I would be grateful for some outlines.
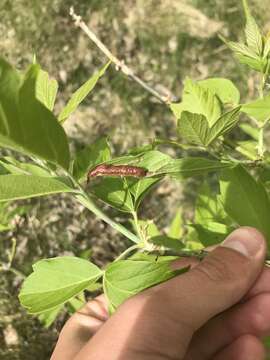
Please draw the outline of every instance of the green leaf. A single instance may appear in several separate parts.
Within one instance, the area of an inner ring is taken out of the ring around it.
[[[116,165],[131,165],[139,161],[139,159],[145,154],[139,154],[137,155],[126,155],[117,157],[112,159],[105,162],[105,164]]]
[[[267,65],[267,60],[262,58],[256,54],[256,52],[245,45],[245,44],[233,42],[227,42],[227,41],[223,39],[224,41],[230,49],[234,52],[236,57],[239,61],[241,63],[247,65],[253,69],[260,72],[264,72],[265,69]]]
[[[214,124],[216,120],[220,117],[221,113],[220,105],[217,97],[211,91],[204,87],[200,86],[200,84],[196,83],[189,79],[186,79],[184,85],[184,90],[183,94],[182,103],[178,104],[172,104],[171,108],[178,120],[179,119],[183,111],[187,111],[191,113],[204,115],[209,125],[210,126]]]
[[[270,119],[270,94],[262,99],[257,100],[244,105],[241,107],[241,111],[245,113],[252,118],[257,120],[259,123],[263,124]]]
[[[263,338],[263,342],[266,352],[266,360],[270,360],[270,336],[265,337]]]
[[[104,276],[104,291],[111,304],[113,309],[115,309],[128,298],[148,288],[168,280],[180,273],[178,272],[174,272],[170,267],[171,262],[176,258],[172,257],[159,257],[156,262],[154,257],[145,255],[137,260],[135,259],[122,260],[114,262],[107,267]],[[183,272],[187,270],[184,268]]]
[[[169,229],[168,235],[170,238],[179,239],[180,239],[183,234],[183,224],[182,213],[181,209],[178,209],[173,219]]]
[[[245,123],[243,123],[238,126],[241,128],[242,132],[243,131],[252,138],[257,141],[259,140],[259,129],[252,126],[252,125]],[[241,109],[242,111],[242,108]]]
[[[133,200],[129,191],[127,184],[124,179],[115,177],[108,177],[100,179],[97,184],[90,184],[90,191],[97,197],[104,202],[117,209],[124,212],[132,212],[135,210],[134,207]]]
[[[259,174],[259,178],[261,182],[266,183],[266,186],[269,185],[270,179],[270,170],[269,166],[266,165],[260,169]]]
[[[184,247],[184,243],[182,243],[179,239],[168,237],[170,236],[162,235],[158,235],[160,236],[156,236],[149,239],[149,242],[154,244],[154,245],[166,247],[164,248],[172,250],[176,251],[181,251]]]
[[[214,140],[230,131],[231,130],[235,127],[239,120],[239,114],[241,106],[236,108],[222,115],[211,128],[209,132],[208,133],[207,141],[206,145],[210,145]]]
[[[57,93],[58,89],[58,84],[56,80],[55,79],[51,79],[49,78],[49,74],[45,71],[40,69],[36,81],[36,98],[51,111],[53,110]]]
[[[157,226],[154,222],[153,220],[138,220],[138,224],[139,226],[146,235],[147,238],[149,238],[161,235],[161,234]],[[137,231],[136,225],[133,219],[131,222],[135,231]]]
[[[195,158],[197,157],[191,158],[192,157],[188,158],[180,159],[173,160],[167,165],[163,167],[156,171],[153,175],[163,175],[161,174],[185,178],[192,176],[201,175],[209,172],[222,170],[222,169],[233,166],[229,163],[222,162],[215,160],[211,160],[204,158]]]
[[[200,81],[199,80],[199,85],[204,88],[209,90],[218,97],[223,104],[229,104],[238,105],[240,100],[240,93],[236,86],[233,83],[233,82],[227,79],[223,78],[212,78]]]
[[[133,196],[134,197],[135,209],[137,210],[139,206],[147,194],[160,180],[160,178],[153,178],[149,177],[147,178],[139,179],[131,178],[127,179],[129,191]]]
[[[56,258],[46,259],[39,261],[33,265],[33,272],[24,282],[19,297],[21,304],[27,309],[29,313],[40,313],[54,308],[64,303],[88,287],[92,283],[96,282],[101,277],[103,273],[97,266],[85,260],[74,257],[58,257]]]
[[[241,141],[237,142],[237,145],[235,149],[237,151],[241,154],[249,159],[254,161],[258,159],[258,153],[257,146],[258,148],[258,143],[259,142],[250,140],[248,141]]]
[[[75,297],[71,298],[66,304],[68,309],[69,314],[73,314],[80,309],[85,305],[85,300],[84,302],[83,296],[80,298],[78,297],[82,294],[83,295],[83,293],[80,294],[79,294]],[[96,285],[96,283],[91,284],[94,285]],[[88,291],[88,288],[87,289]]]
[[[230,217],[239,225],[244,226],[251,226],[256,228],[262,232],[270,242],[270,223],[269,219],[270,209],[270,204],[268,195],[262,183],[258,182],[240,165],[233,168],[225,170],[221,175],[220,180],[221,199],[225,210]]]
[[[230,233],[231,229],[227,226],[223,224],[214,222],[210,222],[208,223],[203,224],[205,225],[197,224],[191,224],[190,226],[194,228],[195,229],[197,233],[198,239],[205,247],[212,246],[221,243],[227,236]]]
[[[59,116],[58,119],[60,122],[64,122],[78,107],[80,104],[88,95],[94,88],[98,81],[104,74],[110,64],[110,62],[108,62],[108,63],[92,76],[73,94],[65,107],[64,107]]]
[[[147,169],[150,172],[154,172],[169,163],[172,159],[171,157],[159,151],[155,150],[151,151],[149,151],[142,155],[137,159],[133,160],[135,161],[130,164]]]
[[[178,130],[181,135],[190,143],[202,146],[209,146],[212,142],[232,129],[237,123],[239,119],[238,117],[240,109],[240,107],[238,107],[224,114],[216,121],[212,127],[209,127],[208,123],[204,115],[192,114],[188,112],[183,112],[180,119],[178,121]]]
[[[30,175],[0,175],[0,202],[11,200],[15,200],[41,196],[54,194],[68,192],[77,192],[71,185],[68,185],[68,179],[59,177],[45,177]]]
[[[49,328],[53,323],[56,319],[59,314],[63,308],[62,304],[54,308],[39,314],[38,318],[45,328]]]
[[[195,220],[196,224],[207,225],[205,224],[218,222],[221,223],[227,223],[227,216],[221,203],[219,198],[206,182],[199,188],[198,195],[196,203],[195,216]]]
[[[257,72],[265,73],[265,72],[267,68],[267,60],[259,57],[254,59],[254,58],[246,56],[245,55],[240,53],[236,53],[236,56],[239,62],[245,65],[247,65],[254,70],[259,71]]]
[[[90,169],[96,165],[107,161],[111,159],[111,153],[109,144],[106,137],[101,137],[95,142],[89,146],[88,146],[81,151],[77,153],[74,161],[73,168],[73,174],[75,179],[80,180],[85,177],[87,173]]]
[[[250,10],[248,6],[247,0],[242,0],[243,2],[243,6],[245,11],[246,19],[246,26],[245,31],[247,43],[250,49],[252,49],[258,56],[262,55],[263,45],[263,39],[259,28],[254,18],[251,14]]]
[[[152,143],[144,145],[138,147],[134,147],[130,149],[129,148],[128,154],[131,155],[139,155],[155,149],[156,146],[153,141]]]
[[[270,36],[269,33],[265,40],[264,49],[263,58],[267,59],[269,57],[270,53]]]
[[[13,158],[9,157],[2,157],[4,158],[0,158],[0,165],[6,170],[6,174],[10,173],[11,174],[15,174],[19,175],[23,174],[28,175],[46,176],[50,176],[49,170],[45,169],[37,164],[31,163],[20,162]]]
[[[65,132],[52,113],[42,104],[36,98],[36,83],[39,72],[38,64],[31,66],[26,75],[24,82],[21,87],[20,79],[16,71],[5,61],[0,59],[0,145],[6,147],[47,160],[68,169],[69,163],[69,151],[68,144]]]
[[[177,128],[180,135],[189,143],[201,146],[206,146],[208,139],[210,129],[206,117],[203,115],[190,113],[185,111],[186,112],[182,112],[180,119],[178,120],[178,124]]]

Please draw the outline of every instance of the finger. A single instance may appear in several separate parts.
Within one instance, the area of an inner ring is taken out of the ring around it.
[[[199,264],[200,260],[196,258],[192,257],[190,258],[181,258],[176,260],[172,262],[171,267],[174,270],[178,270],[183,268],[188,267],[192,268]]]
[[[263,346],[261,342],[255,337],[251,335],[243,335],[236,340],[231,344],[220,352],[220,353],[215,356],[213,360],[265,360],[265,351]]]
[[[238,305],[211,320],[194,335],[189,347],[187,359],[196,359],[200,360],[212,358],[219,350],[232,343],[241,336],[248,333],[257,337],[261,337],[270,334],[270,294],[264,293],[252,298],[244,304]]]
[[[58,341],[51,358],[51,360],[63,360],[61,359],[69,360],[73,359],[76,355],[81,349],[102,326],[108,317],[107,305],[106,300],[104,295],[102,295],[90,301],[81,309],[74,314],[67,322],[60,333]]]
[[[187,273],[162,284],[164,291],[168,290],[167,295],[175,315],[179,312],[179,318],[194,331],[198,329],[213,317],[229,308],[240,300],[251,287],[262,271],[266,248],[265,242],[263,236],[256,230],[252,228],[244,227],[233,232],[225,241],[222,245],[214,250],[200,263]]]
[[[245,300],[257,295],[261,293],[270,292],[270,267],[266,266],[264,266],[264,268],[262,272],[257,280],[250,290],[246,295],[243,300]]]
[[[132,358],[134,351],[138,354],[151,354],[159,358],[180,358],[185,356],[192,334],[212,318],[237,303],[251,287],[262,270],[266,251],[266,246],[264,238],[256,229],[246,227],[235,231],[229,236],[221,246],[214,250],[200,263],[188,272],[150,289],[126,301],[76,357],[81,360],[94,356],[102,358],[104,354],[104,337],[110,348],[115,350],[112,359],[125,358]]]
[[[108,319],[109,315],[108,310],[108,306],[107,301],[104,295],[100,295],[91,301],[88,302],[80,309],[76,312],[78,313],[89,316],[90,317],[94,317],[104,322]]]

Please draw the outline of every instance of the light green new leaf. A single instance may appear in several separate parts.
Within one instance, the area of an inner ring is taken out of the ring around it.
[[[247,123],[241,123],[243,124],[239,124],[239,126],[241,129],[243,131],[252,138],[256,141],[260,140],[259,139],[259,130],[258,128],[251,125]]]
[[[216,96],[210,91],[206,88],[202,87],[199,83],[194,82],[190,79],[186,79],[184,86],[183,103],[186,108],[185,110],[204,115],[211,127],[215,122],[221,115],[221,110],[219,102]]]
[[[262,55],[263,45],[263,40],[260,29],[259,28],[254,18],[251,14],[247,1],[248,0],[241,0],[243,1],[243,5],[246,17],[246,26],[245,31],[247,43],[250,49],[251,48],[257,55],[261,56]]]
[[[135,210],[134,207],[133,200],[125,180],[121,178],[113,177],[107,177],[99,180],[98,183],[89,185],[89,190],[97,197],[104,202],[121,211],[126,212],[132,212]]]
[[[202,225],[200,224],[195,224],[189,225],[196,230],[197,236],[199,241],[206,247],[216,245],[222,242],[228,235],[231,231],[231,229],[227,226],[223,224],[214,222],[209,222]]]
[[[179,239],[180,239],[183,234],[183,227],[182,210],[180,209],[178,209],[173,219],[169,229],[168,235],[170,238]]]
[[[221,200],[227,213],[238,225],[245,226],[251,226],[256,228],[264,234],[270,243],[270,223],[269,219],[270,209],[270,202],[266,191],[262,183],[256,181],[253,176],[248,173],[241,165],[239,165],[231,169],[224,170],[221,175],[220,182]]]
[[[28,175],[47,176],[51,176],[50,171],[36,164],[32,163],[18,162],[15,158],[9,157],[2,157],[4,158],[0,158],[0,162],[1,168],[6,170],[5,174],[13,174],[21,175],[23,174]]]
[[[164,248],[172,250],[177,252],[178,251],[180,252],[185,246],[179,239],[168,237],[170,236],[163,235],[159,235],[149,239],[149,242],[154,244],[155,245],[164,247]]]
[[[38,318],[45,328],[49,328],[53,323],[56,319],[59,314],[63,309],[63,305],[61,303],[61,305],[39,314]]]
[[[31,175],[0,175],[0,202],[11,200],[16,200],[48,195],[66,192],[76,192],[72,185],[68,185],[70,181],[66,178],[56,177],[47,177]]]
[[[186,178],[191,176],[202,175],[208,172],[217,171],[227,168],[232,166],[232,164],[228,162],[222,162],[215,160],[210,160],[205,158],[189,157],[191,158],[186,158],[173,160],[167,165],[154,172],[153,175],[159,175],[163,174],[182,178]]]
[[[239,62],[245,65],[247,65],[254,70],[259,71],[257,72],[265,73],[265,71],[267,68],[267,60],[259,57],[255,59],[251,57],[245,56],[246,55],[239,53],[237,53],[235,54]]]
[[[265,39],[264,49],[263,58],[268,58],[270,54],[270,36],[268,33],[268,35]]]
[[[191,113],[204,115],[210,127],[219,118],[221,114],[221,110],[220,105],[218,99],[213,92],[202,86],[198,83],[194,82],[190,79],[186,79],[184,86],[183,98],[181,104],[172,104],[171,108],[175,115],[177,119],[179,119],[183,111],[187,111]]]
[[[223,40],[227,45],[235,54],[240,63],[247,65],[253,69],[260,72],[264,72],[267,65],[267,59],[264,59],[257,55],[255,51],[246,46],[245,44],[233,42],[227,42],[224,38]]]
[[[270,94],[262,99],[259,99],[255,101],[245,104],[241,107],[241,111],[245,113],[252,118],[255,119],[262,124],[263,124],[268,120],[270,119]]]
[[[209,132],[209,126],[206,117],[203,115],[190,113],[185,111],[186,112],[182,112],[180,119],[178,121],[177,129],[180,135],[189,143],[201,146],[206,146],[208,140]]]
[[[33,272],[24,282],[19,297],[21,304],[27,309],[29,313],[40,313],[56,307],[64,303],[88,287],[90,284],[95,282],[102,276],[103,272],[95,265],[86,260],[74,257],[70,257],[58,257],[39,261],[33,265]]]
[[[45,71],[40,69],[40,70],[37,77],[36,84],[36,96],[38,100],[50,110],[52,111],[54,107],[56,97],[58,89],[58,84],[56,80],[55,79],[51,79],[49,78],[49,74]]]
[[[240,93],[236,86],[233,83],[233,82],[227,79],[223,78],[212,78],[200,81],[199,80],[199,85],[202,87],[211,91],[218,97],[223,104],[229,104],[238,105],[240,100]]]
[[[243,155],[247,158],[254,161],[258,159],[258,142],[256,141],[251,140],[247,141],[241,141],[237,142],[237,146],[235,148],[236,151]]]
[[[172,159],[171,157],[161,152],[156,150],[152,150],[147,152],[139,157],[138,159],[134,159],[134,162],[131,162],[130,164],[147,169],[150,172],[154,172],[169,163]]]
[[[112,309],[114,310],[128,298],[148,288],[170,279],[180,273],[172,271],[170,264],[176,257],[160,257],[156,260],[155,256],[145,256],[147,255],[139,257],[137,261],[136,258],[132,259],[117,261],[109,265],[106,270],[104,276],[104,287],[105,293],[111,304]],[[184,268],[182,272],[187,271]]]
[[[75,92],[71,97],[66,106],[64,107],[59,116],[58,119],[60,122],[64,122],[78,107],[80,104],[88,95],[94,88],[98,81],[104,74],[110,64],[110,62],[108,62],[108,63],[92,76],[77,90]]]
[[[138,209],[139,206],[147,194],[161,179],[160,178],[156,178],[146,177],[148,178],[139,179],[131,178],[127,179],[129,191],[133,195],[135,204],[135,208]]]
[[[220,136],[223,135],[232,129],[237,123],[239,119],[239,115],[240,107],[238,107],[224,114],[216,121],[212,127],[209,127],[208,123],[204,115],[192,114],[188,112],[183,112],[181,117],[178,121],[178,130],[181,135],[190,143],[202,146],[208,146],[215,140]]]
[[[180,118],[183,111],[186,111],[184,104],[181,102],[177,103],[172,103],[170,104],[170,108],[174,115],[177,120]]]
[[[74,161],[73,168],[73,174],[76,179],[80,180],[86,176],[88,170],[96,165],[107,161],[111,159],[111,153],[109,145],[106,137],[101,137],[95,142],[89,146],[88,146],[81,151],[77,153]]]
[[[161,235],[161,233],[157,226],[154,222],[153,220],[138,220],[138,224],[139,226],[146,235],[147,238],[149,238]],[[135,224],[134,220],[130,220],[130,221],[132,224],[135,231],[137,231],[137,224]]]
[[[21,86],[20,78],[17,73],[3,58],[0,62],[0,145],[6,147],[53,162],[67,169],[69,165],[69,151],[67,139],[65,132],[54,116],[41,102],[36,99],[36,83],[39,72],[39,65],[32,65],[29,69]]]
[[[221,136],[225,134],[235,127],[239,120],[239,114],[241,106],[236,108],[222,115],[211,128],[209,132],[208,131],[208,135],[206,143],[207,146],[211,144],[214,140]]]
[[[224,210],[222,205],[218,197],[206,182],[199,188],[198,195],[196,203],[195,216],[195,224],[207,225],[209,223],[217,223],[215,222],[223,223],[227,223],[227,215]]]

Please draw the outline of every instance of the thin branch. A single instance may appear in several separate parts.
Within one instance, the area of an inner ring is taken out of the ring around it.
[[[142,87],[161,102],[165,104],[169,104],[175,98],[172,94],[165,96],[157,91],[151,87],[144,81],[137,76],[131,68],[126,65],[124,61],[119,59],[115,56],[112,53],[100,39],[96,35],[86,24],[79,15],[75,14],[73,6],[70,9],[70,14],[76,26],[80,28],[95,44],[106,56],[110,61],[116,65],[116,69],[122,71],[122,73],[130,78]]]

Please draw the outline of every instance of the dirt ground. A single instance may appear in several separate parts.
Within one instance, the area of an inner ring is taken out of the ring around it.
[[[108,60],[72,22],[69,16],[69,7],[73,5],[77,13],[81,14],[87,23],[119,58],[123,59],[143,79],[163,93],[171,93],[180,97],[183,79],[187,76],[197,79],[218,76],[230,77],[242,91],[243,98],[253,97],[256,90],[256,77],[236,62],[218,37],[220,33],[235,40],[243,36],[241,29],[243,18],[240,1],[236,0],[124,0],[40,0],[0,0],[0,55],[8,58],[13,64],[22,69],[31,62],[34,54],[43,67],[60,82],[60,91],[57,101],[57,109],[61,108],[72,92],[81,84],[99,67]],[[67,195],[63,195],[12,203],[11,209],[26,206],[26,210],[13,219],[13,229],[0,233],[0,263],[6,263],[13,239],[18,243],[13,265],[16,273],[8,271],[0,271],[0,360],[22,360],[48,360],[59,331],[67,317],[65,313],[48,329],[44,328],[38,319],[27,314],[19,304],[17,297],[23,276],[30,274],[32,263],[42,258],[63,255],[80,255],[83,250],[91,249],[91,258],[97,265],[104,266],[128,246],[126,240],[79,205]],[[131,147],[144,144],[154,137],[169,137],[175,135],[175,122],[168,109],[137,85],[126,78],[112,66],[92,94],[64,126],[70,138],[72,152],[92,142],[98,137],[105,134],[109,136],[115,155],[123,154]],[[184,192],[180,182],[165,182],[145,201],[141,214],[142,219],[155,219],[161,228],[166,227],[180,205],[189,215],[194,199],[191,189],[195,185],[191,182],[186,184]],[[260,24],[270,30],[270,18],[266,11],[268,0],[252,0],[251,4]],[[105,206],[107,212],[124,224],[128,224],[128,218]]]

